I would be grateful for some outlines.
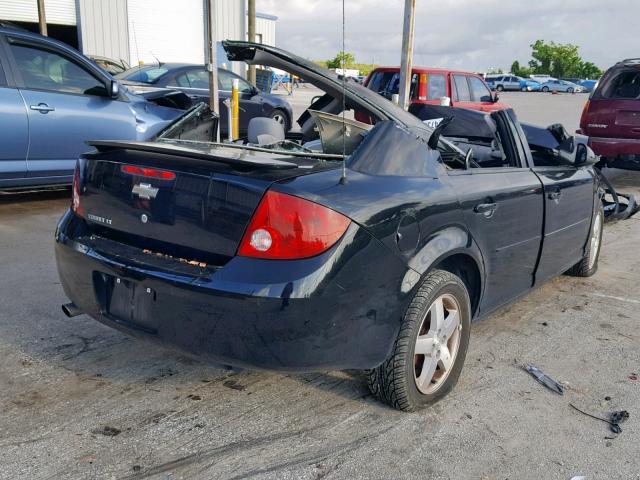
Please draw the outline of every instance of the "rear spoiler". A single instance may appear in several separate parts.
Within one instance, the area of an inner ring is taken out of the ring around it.
[[[246,151],[239,150],[235,156],[230,155],[229,151],[219,153],[215,151],[231,147],[224,145],[207,145],[207,152],[200,148],[191,148],[173,143],[124,141],[90,141],[86,143],[101,152],[105,152],[117,150],[127,150],[177,156],[185,159],[223,163],[242,170],[267,168],[272,169],[285,169],[298,168],[297,164],[271,158],[267,155],[262,156],[252,159],[250,155],[246,155]]]

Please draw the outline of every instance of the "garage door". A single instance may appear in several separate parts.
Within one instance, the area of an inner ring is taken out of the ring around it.
[[[37,2],[34,0],[30,1],[20,0],[0,0],[0,19],[8,21],[19,22],[38,22]],[[76,25],[76,4],[75,0],[45,0],[45,10],[47,23],[63,25]]]
[[[156,58],[163,62],[204,63],[204,37],[203,4],[202,0],[155,0],[151,3],[147,0],[128,0],[129,40],[130,56],[133,64],[142,61],[146,63],[156,63]]]

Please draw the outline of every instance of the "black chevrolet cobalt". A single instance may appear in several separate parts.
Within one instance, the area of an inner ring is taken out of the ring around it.
[[[279,123],[269,118],[252,118],[246,137],[232,143],[215,143],[217,118],[201,103],[150,142],[92,142],[97,151],[82,156],[75,171],[72,203],[56,230],[56,257],[61,281],[70,302],[62,307],[69,317],[84,313],[113,328],[166,344],[216,364],[286,371],[365,369],[370,389],[379,399],[407,412],[436,401],[452,389],[459,377],[468,348],[471,323],[553,277],[566,272],[587,277],[596,271],[603,223],[599,184],[590,165],[595,161],[583,138],[569,137],[559,125],[537,131],[558,144],[552,148],[531,144],[512,110],[480,115],[475,124],[452,115],[425,123],[375,93],[279,49],[245,42],[224,42],[230,59],[280,68],[298,76],[324,91],[297,120],[299,127],[287,134]],[[353,121],[354,111],[370,123]]]

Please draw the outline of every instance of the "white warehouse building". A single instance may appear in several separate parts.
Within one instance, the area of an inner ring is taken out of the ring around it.
[[[116,60],[124,60],[129,64],[165,62],[205,63],[205,0],[44,0],[49,36],[63,41],[77,48],[86,55],[102,56]],[[246,0],[215,0],[217,41],[225,39],[247,40],[247,9]],[[0,0],[0,21],[7,21],[32,31],[38,31],[37,0]],[[278,17],[257,13],[256,26],[256,41],[275,46],[276,22]]]

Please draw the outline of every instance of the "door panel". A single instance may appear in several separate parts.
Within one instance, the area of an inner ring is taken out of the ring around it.
[[[25,177],[27,172],[27,158],[29,139],[29,129],[27,113],[24,102],[17,89],[0,87],[0,187],[3,180]]]
[[[136,126],[134,116],[126,103],[102,97],[22,90],[22,94],[29,109],[28,113],[30,126],[30,144],[27,164],[29,175],[35,177],[65,175],[72,174],[78,156],[92,149],[85,143],[90,140],[116,139],[121,140],[136,140]]]
[[[475,169],[450,174],[449,180],[457,193],[464,212],[465,221],[475,240],[483,253],[487,275],[484,296],[480,308],[482,312],[489,311],[505,303],[530,288],[533,284],[535,268],[539,252],[543,226],[543,203],[542,186],[539,179],[528,168],[508,168]]]
[[[571,167],[535,167],[534,171],[543,183],[545,194],[545,227],[541,259],[536,276],[536,283],[540,283],[556,275],[563,273],[581,259],[590,229],[593,212],[595,181],[589,169],[578,169]]]
[[[84,66],[70,55],[47,46],[24,45],[14,42],[9,45],[21,94],[26,108],[29,125],[29,152],[27,158],[28,177],[68,176],[72,174],[76,159],[82,153],[92,149],[84,143],[89,140],[112,139],[136,139],[136,123],[134,115],[126,102],[115,100],[108,96],[107,86]]]

